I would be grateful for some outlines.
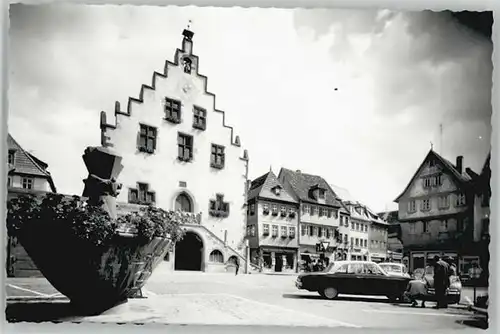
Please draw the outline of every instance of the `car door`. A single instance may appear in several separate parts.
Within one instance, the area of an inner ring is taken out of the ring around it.
[[[364,294],[366,288],[364,285],[364,280],[363,263],[353,262],[348,264],[348,269],[347,278],[345,281],[345,289],[349,292],[344,292],[348,294],[360,295]]]
[[[331,275],[330,280],[331,285],[335,286],[340,294],[358,294],[360,289],[362,286],[362,282],[360,282],[360,275],[357,274],[356,267],[351,264],[353,263],[345,263],[336,270],[336,272]]]
[[[370,295],[385,295],[386,293],[387,276],[373,263],[364,263],[363,266],[364,276],[363,280],[364,282],[365,294]]]

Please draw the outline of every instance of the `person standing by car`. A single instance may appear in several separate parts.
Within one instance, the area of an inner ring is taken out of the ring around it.
[[[434,258],[434,285],[437,302],[436,309],[443,308],[447,308],[446,291],[450,284],[449,273],[449,265],[439,257],[437,254]]]
[[[448,256],[446,259],[446,262],[449,266],[449,276],[457,276],[457,268],[454,262],[452,257]]]

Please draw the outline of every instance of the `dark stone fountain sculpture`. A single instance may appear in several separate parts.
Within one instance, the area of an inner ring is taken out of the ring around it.
[[[125,302],[142,288],[154,269],[163,259],[171,242],[168,237],[163,238],[155,237],[149,242],[142,242],[137,237],[137,230],[126,223],[118,227],[111,241],[100,247],[96,247],[78,237],[62,224],[29,224],[18,232],[19,240],[41,272],[56,289],[70,299],[72,305],[83,315],[96,315]],[[107,148],[99,147],[88,147],[82,156],[89,173],[88,179],[84,180],[85,185],[83,196],[88,198],[88,204],[100,205],[116,220],[116,198],[122,186],[115,181],[123,168],[120,157]]]

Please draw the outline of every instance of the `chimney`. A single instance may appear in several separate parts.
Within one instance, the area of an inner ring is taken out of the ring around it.
[[[463,171],[463,156],[457,156],[456,161],[456,166],[455,166],[457,170],[461,175]]]
[[[301,170],[296,170],[296,173],[301,173]]]

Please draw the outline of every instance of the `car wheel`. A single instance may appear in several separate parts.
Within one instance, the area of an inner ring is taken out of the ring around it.
[[[331,300],[336,298],[338,296],[338,292],[336,288],[332,287],[325,287],[320,293],[320,295],[324,298]]]

